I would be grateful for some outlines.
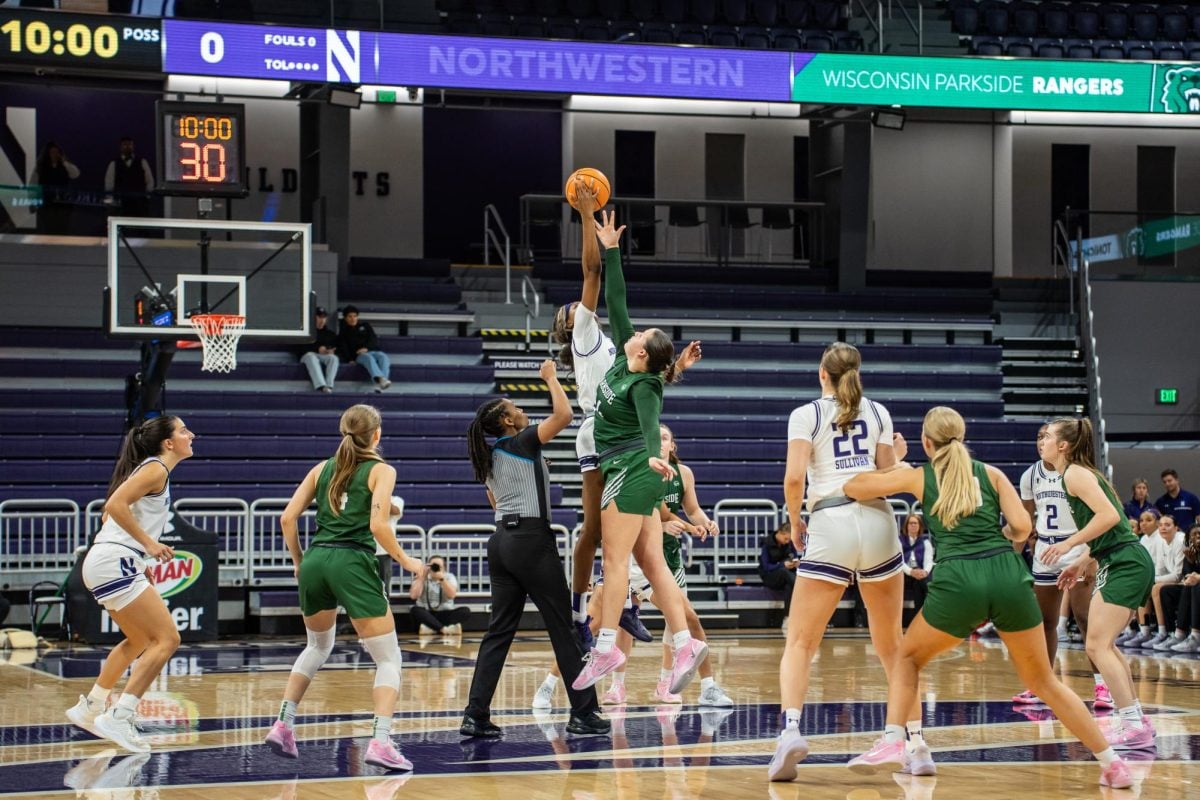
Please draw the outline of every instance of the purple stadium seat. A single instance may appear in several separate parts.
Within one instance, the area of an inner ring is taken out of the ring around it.
[[[800,31],[789,29],[782,30],[776,29],[774,33],[772,41],[773,49],[789,51],[799,51],[803,49],[803,39]]]
[[[1087,39],[1094,39],[1100,36],[1101,24],[1101,18],[1096,5],[1091,3],[1083,3],[1077,2],[1071,4],[1069,8],[1071,16],[1072,28],[1076,36]]]
[[[673,30],[670,24],[663,22],[645,22],[642,27],[642,41],[646,43],[661,44],[670,44],[674,43],[674,35]]]
[[[1167,61],[1184,61],[1188,55],[1180,44],[1171,43],[1158,46],[1157,53],[1158,60]]]
[[[982,29],[991,36],[1008,36],[1010,25],[1010,10],[1007,4],[996,0],[990,0],[981,4],[980,9],[982,20]]]
[[[783,11],[783,16],[789,26],[795,28],[802,29],[808,26],[811,18],[812,9],[809,0],[784,0]]]
[[[1160,37],[1173,42],[1181,42],[1189,37],[1189,20],[1184,9],[1179,6],[1162,6],[1158,9]]]
[[[843,6],[832,0],[815,0],[812,4],[812,13],[810,21],[810,25],[824,29],[831,30],[843,27],[841,16]]]
[[[771,48],[772,44],[770,33],[767,29],[759,26],[745,26],[741,28],[742,46],[749,49],[767,49]]]
[[[1078,42],[1069,45],[1067,49],[1067,57],[1071,59],[1091,59],[1095,58],[1095,51],[1091,44]]]
[[[736,29],[730,26],[720,25],[710,25],[708,28],[708,44],[718,47],[733,48],[739,47],[741,43],[740,38]]]
[[[1111,39],[1122,40],[1126,38],[1129,32],[1129,18],[1125,7],[1120,5],[1112,4],[1101,5],[1099,10],[1105,35]]]
[[[1156,54],[1153,46],[1149,44],[1133,44],[1128,46],[1127,51],[1127,58],[1131,60],[1143,60],[1148,61],[1155,60]]]
[[[815,52],[821,52],[832,51],[834,46],[834,41],[831,35],[823,33],[808,33],[805,38],[805,50]]]
[[[1039,12],[1039,5],[1027,0],[1021,0],[1012,4],[1010,11],[1011,15],[1011,31],[1014,35],[1031,39],[1039,34],[1040,19]]]
[[[581,20],[578,27],[578,38],[583,41],[595,41],[602,42],[611,40],[611,33],[606,20],[595,18],[593,19]]]
[[[979,31],[979,9],[972,3],[965,3],[955,6],[952,10],[952,31],[967,36],[974,36]]]
[[[1037,54],[1040,58],[1063,59],[1066,55],[1066,51],[1064,45],[1059,42],[1046,42],[1039,45],[1037,49]]]
[[[1136,5],[1128,7],[1128,12],[1131,19],[1133,37],[1147,41],[1155,39],[1158,35],[1159,19],[1154,7],[1147,5]]]
[[[1029,40],[1009,41],[1006,45],[1005,50],[1005,54],[1011,57],[1029,58],[1034,56],[1034,50],[1032,42]]]
[[[836,50],[844,52],[862,52],[864,48],[864,43],[861,34],[857,31],[846,31],[840,32],[836,35],[835,46]]]
[[[547,21],[546,28],[546,35],[552,39],[556,39],[573,40],[577,38],[578,32],[574,20],[567,18],[555,18]]]
[[[675,26],[675,40],[677,44],[698,45],[705,45],[707,41],[704,29],[699,25],[695,23],[682,23]]]
[[[974,54],[982,56],[999,56],[1004,55],[1004,48],[1001,42],[994,40],[976,40],[974,43]]]
[[[1099,45],[1096,52],[1096,57],[1100,59],[1111,60],[1121,60],[1125,58],[1125,48],[1120,42],[1107,42]]]

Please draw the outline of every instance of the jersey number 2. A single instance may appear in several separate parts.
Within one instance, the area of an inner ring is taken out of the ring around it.
[[[1057,523],[1056,523],[1058,508],[1054,505],[1048,505],[1046,508],[1045,522],[1047,530],[1058,530]]]
[[[868,450],[862,442],[868,437],[868,430],[867,423],[860,419],[853,422],[847,432],[833,438],[833,453],[835,457],[842,458],[852,456],[861,456],[870,455]],[[832,427],[835,431],[839,429],[835,422]]]

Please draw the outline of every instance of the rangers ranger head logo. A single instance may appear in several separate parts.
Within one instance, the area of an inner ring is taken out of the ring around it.
[[[1162,110],[1168,113],[1200,114],[1200,67],[1178,67],[1167,70],[1164,77],[1163,92],[1161,98]]]

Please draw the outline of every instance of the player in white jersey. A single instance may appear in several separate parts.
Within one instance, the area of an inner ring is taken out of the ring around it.
[[[74,724],[134,752],[147,752],[150,746],[140,738],[134,724],[134,714],[141,697],[179,645],[180,637],[167,607],[152,584],[152,564],[174,559],[172,548],[158,541],[170,517],[169,475],[177,464],[192,455],[193,435],[178,417],[165,416],[149,419],[127,433],[110,482],[102,525],[82,565],[82,580],[127,637],[111,650],[91,691],[65,714]],[[136,659],[136,664],[117,702],[106,711],[108,698],[120,678]]]
[[[581,264],[583,272],[582,299],[562,305],[556,313],[551,334],[554,341],[561,345],[558,361],[575,374],[577,388],[577,399],[583,418],[576,435],[576,451],[582,479],[583,522],[573,552],[571,585],[572,597],[572,616],[579,639],[586,651],[594,645],[594,633],[590,624],[588,589],[592,581],[596,552],[600,545],[603,478],[599,468],[599,457],[594,440],[594,415],[598,386],[616,359],[616,345],[603,331],[596,313],[601,289],[602,261],[596,237],[585,234],[582,238]],[[631,591],[620,619],[620,627],[643,642],[653,638],[638,618],[638,606]],[[592,219],[597,209],[595,191],[577,179],[576,192],[578,209],[583,219]],[[699,341],[692,341],[676,358],[675,373],[679,375],[702,357]],[[551,669],[534,700],[534,708],[548,708],[556,686],[557,674]]]
[[[1074,547],[1064,559],[1053,565],[1044,564],[1041,559],[1047,548],[1067,539],[1077,531],[1062,483],[1061,474],[1055,471],[1052,465],[1040,459],[1022,474],[1019,484],[1020,499],[1035,522],[1032,540],[1034,557],[1032,568],[1036,594],[1043,617],[1044,629],[1050,663],[1054,665],[1059,639],[1060,626],[1065,629],[1066,619],[1062,618],[1065,593],[1057,585],[1063,568],[1082,556],[1085,545]],[[1075,583],[1065,597],[1085,638],[1094,577],[1090,575]],[[1093,666],[1095,687],[1094,709],[1113,709],[1112,697],[1099,671]],[[1012,698],[1016,704],[1041,704],[1041,700],[1028,689]],[[1037,436],[1038,442],[1047,434],[1049,424],[1040,426]]]
[[[794,410],[789,420],[787,462],[784,491],[794,544],[801,557],[790,607],[785,650],[780,667],[782,730],[767,774],[771,781],[791,781],[797,776],[796,763],[806,758],[809,745],[798,730],[812,662],[839,601],[850,582],[856,582],[868,612],[871,639],[885,671],[889,673],[900,646],[903,597],[902,557],[896,521],[886,501],[854,502],[844,495],[841,488],[854,474],[893,467],[897,460],[894,444],[906,448],[901,437],[894,435],[891,417],[882,405],[863,397],[860,377],[861,357],[856,347],[838,341],[826,348],[818,368],[822,397]],[[921,734],[920,699],[909,713],[908,732],[911,770],[914,775],[932,775],[936,769]],[[904,739],[906,731],[888,728],[884,737]],[[808,525],[801,517],[807,483]]]

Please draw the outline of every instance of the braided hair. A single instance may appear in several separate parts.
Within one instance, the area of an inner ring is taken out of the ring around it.
[[[474,419],[468,428],[467,435],[468,452],[471,462],[475,479],[484,484],[491,475],[492,449],[487,443],[486,435],[498,436],[502,433],[501,420],[505,407],[505,398],[497,398],[485,402],[478,408]]]

